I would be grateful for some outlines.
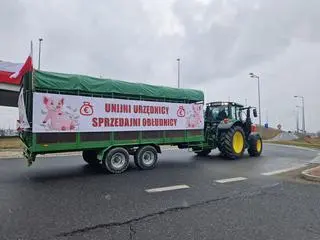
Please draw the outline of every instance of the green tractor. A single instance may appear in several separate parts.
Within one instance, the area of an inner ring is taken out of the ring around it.
[[[254,117],[257,117],[257,112],[255,107],[244,107],[243,105],[232,102],[210,102],[212,103],[207,103],[205,113],[205,123],[204,127],[205,139],[205,143],[201,146],[196,146],[192,147],[193,151],[199,156],[205,156],[209,154],[212,149],[218,148],[223,156],[232,159],[236,159],[242,157],[246,148],[250,156],[257,157],[261,155],[262,151],[262,139],[259,133],[252,131],[253,127],[251,117],[251,111]]]

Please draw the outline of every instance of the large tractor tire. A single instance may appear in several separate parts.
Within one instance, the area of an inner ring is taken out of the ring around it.
[[[97,158],[97,152],[93,150],[85,150],[82,152],[82,156],[85,162],[86,162],[91,166],[100,166],[100,162]]]
[[[249,141],[249,145],[248,152],[251,157],[257,157],[261,155],[263,147],[263,145],[262,141],[261,136],[254,136],[256,137],[252,137]]]
[[[242,157],[245,149],[245,136],[244,132],[242,128],[238,126],[234,126],[228,130],[223,131],[220,135],[219,144],[219,150],[221,151],[222,155],[228,158],[232,159],[236,159]]]

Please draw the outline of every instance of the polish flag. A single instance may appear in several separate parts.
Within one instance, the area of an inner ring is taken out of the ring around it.
[[[31,52],[30,54],[27,58],[24,64],[15,72],[11,75],[10,76],[11,79],[21,79],[24,74],[28,72],[32,71],[33,67],[32,60]]]
[[[12,75],[20,69],[22,68],[23,64],[19,63],[14,63],[3,61],[0,60],[0,83],[5,83],[19,85],[21,81],[21,77],[14,78],[10,78],[11,74]]]
[[[6,83],[19,85],[24,74],[33,70],[32,57],[32,41],[31,44],[31,49],[30,54],[27,58],[24,64],[0,61],[0,83]]]

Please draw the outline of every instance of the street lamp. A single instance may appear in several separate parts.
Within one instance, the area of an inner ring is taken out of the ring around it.
[[[178,84],[178,88],[180,88],[180,58],[177,58],[177,69],[178,67],[177,72]]]
[[[249,76],[252,78],[256,78],[258,81],[258,96],[259,112],[259,124],[261,127],[261,103],[260,88],[260,78],[259,76],[254,74],[255,73],[249,73]]]
[[[306,134],[305,121],[305,112],[304,101],[304,97],[302,96],[297,95],[293,97],[296,98],[300,98],[302,102],[302,129],[304,134]]]
[[[41,52],[41,44],[43,40],[43,38],[39,38],[38,41],[39,39],[39,50],[38,65],[38,70],[40,70],[40,66]]]
[[[296,106],[296,111],[297,109],[296,114],[296,125],[297,133],[299,133],[299,108],[302,108],[300,106]]]

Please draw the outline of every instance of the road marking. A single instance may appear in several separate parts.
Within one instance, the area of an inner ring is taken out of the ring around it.
[[[153,193],[167,191],[177,190],[182,189],[184,189],[191,188],[187,185],[175,185],[173,186],[164,187],[158,188],[148,189],[144,190],[149,193]]]
[[[302,165],[298,165],[294,167],[283,169],[273,171],[269,172],[261,173],[261,175],[268,176],[274,175],[290,171],[296,170],[303,167],[307,166],[307,164],[300,164]]]
[[[310,148],[298,146],[291,145],[279,144],[264,142],[264,144],[268,145],[277,146],[291,148],[302,150],[308,151],[319,152],[319,150],[312,148]]]
[[[236,177],[234,178],[229,178],[225,179],[215,180],[215,182],[220,183],[226,183],[240,181],[246,180],[248,178],[242,177]]]

